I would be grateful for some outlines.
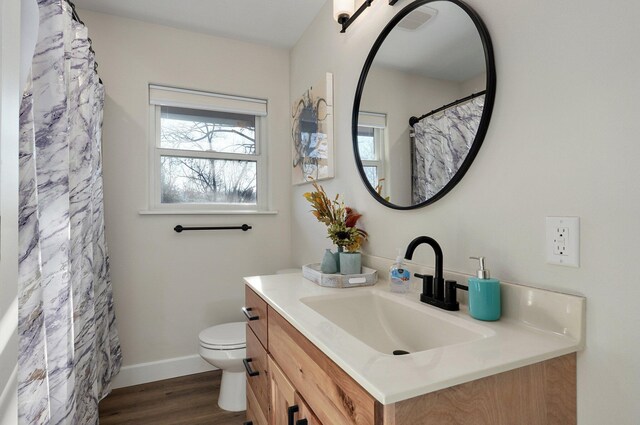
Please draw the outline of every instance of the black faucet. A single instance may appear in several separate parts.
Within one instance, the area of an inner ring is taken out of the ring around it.
[[[435,276],[428,275],[414,274],[414,276],[423,279],[423,291],[420,297],[420,301],[449,311],[455,311],[459,310],[459,304],[457,301],[456,288],[460,286],[454,281],[449,280],[445,281],[443,277],[443,253],[441,247],[433,238],[426,236],[419,236],[410,242],[405,254],[405,259],[411,260],[414,252],[417,247],[423,243],[431,246],[435,254]]]

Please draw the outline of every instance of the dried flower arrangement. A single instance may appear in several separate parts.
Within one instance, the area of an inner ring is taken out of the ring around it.
[[[346,207],[338,193],[333,200],[330,199],[321,185],[314,181],[313,184],[315,191],[306,193],[303,195],[311,204],[313,209],[312,213],[318,220],[327,226],[328,236],[334,244],[338,246],[339,250],[346,249],[347,252],[358,252],[363,242],[367,239],[368,235],[364,230],[356,227],[356,223],[362,215],[357,213],[353,208]]]

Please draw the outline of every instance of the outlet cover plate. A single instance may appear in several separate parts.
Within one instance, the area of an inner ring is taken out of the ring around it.
[[[580,234],[579,217],[546,217],[546,253],[547,263],[551,264],[574,267],[579,267],[580,247]]]

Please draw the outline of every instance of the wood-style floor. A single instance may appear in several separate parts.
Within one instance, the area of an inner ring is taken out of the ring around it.
[[[214,371],[113,390],[100,404],[100,425],[241,425],[245,420],[245,412],[227,412],[218,407],[217,400],[221,376],[221,371]]]

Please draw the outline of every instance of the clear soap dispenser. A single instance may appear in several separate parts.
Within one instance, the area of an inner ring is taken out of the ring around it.
[[[410,271],[406,269],[403,263],[403,255],[401,249],[398,249],[398,254],[395,262],[390,268],[390,287],[392,292],[401,293],[405,293],[409,291],[410,287]]]
[[[490,278],[489,270],[485,269],[485,257],[470,257],[470,259],[474,259],[479,261],[479,266],[476,277],[472,277],[468,279],[468,288],[469,310],[470,315],[476,319],[486,321],[495,321],[500,319],[501,313],[501,305],[500,284],[498,280]]]

